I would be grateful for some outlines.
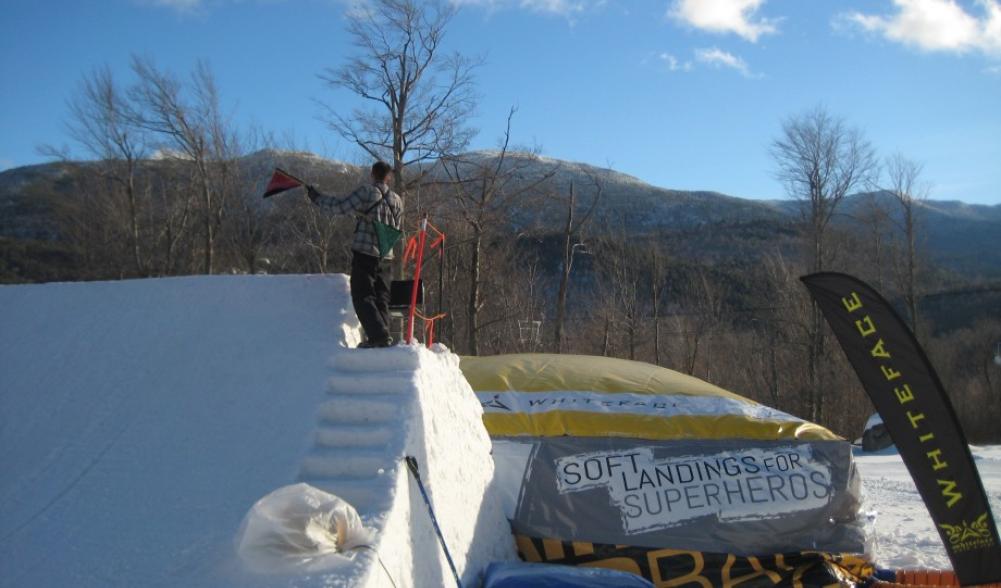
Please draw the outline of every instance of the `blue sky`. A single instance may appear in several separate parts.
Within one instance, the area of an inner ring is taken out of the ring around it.
[[[785,198],[768,151],[784,119],[820,104],[863,131],[882,155],[898,152],[921,163],[933,198],[1001,204],[1001,0],[454,0],[462,6],[448,31],[447,46],[464,53],[486,57],[477,77],[481,97],[474,125],[480,130],[472,148],[495,147],[511,105],[518,107],[512,131],[516,143],[540,147],[544,155],[611,167],[665,188],[712,190],[749,198]],[[186,75],[200,58],[208,61],[216,76],[225,108],[240,126],[258,125],[322,155],[355,163],[365,158],[319,122],[316,98],[345,111],[357,104],[350,95],[328,89],[317,76],[324,68],[340,65],[354,52],[344,31],[344,13],[366,0],[103,0],[99,2],[8,0],[0,25],[0,169],[45,161],[35,150],[40,143],[67,147],[80,154],[65,133],[66,104],[85,74],[106,63],[122,84],[131,82],[128,67],[131,53],[152,57],[159,66]]]

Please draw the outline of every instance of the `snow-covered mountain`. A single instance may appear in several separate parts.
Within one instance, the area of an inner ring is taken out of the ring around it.
[[[972,274],[1001,275],[1001,204],[992,206],[971,204],[958,201],[920,200],[915,202],[915,217],[917,225],[918,246],[936,262],[959,272]],[[888,191],[852,194],[840,205],[833,221],[838,226],[864,233],[872,230],[870,220],[875,209],[885,215],[883,231],[901,234],[903,223],[902,209],[896,198]],[[799,218],[805,203],[794,200],[769,201],[777,209],[794,218]]]
[[[84,164],[70,163],[52,163],[18,167],[0,172],[0,237],[47,240],[56,238],[55,226],[51,217],[48,195],[54,193],[68,195],[73,175],[78,173]]]
[[[601,225],[614,230],[649,232],[661,230],[686,229],[713,224],[764,221],[779,221],[784,215],[766,203],[730,196],[716,192],[673,190],[651,185],[638,178],[611,169],[523,153],[508,153],[501,170],[515,173],[525,182],[533,182],[551,174],[551,181],[541,189],[545,193],[565,198],[573,184],[582,207],[586,207],[597,193],[596,182],[602,186],[602,195],[595,212],[596,218],[601,220]],[[537,224],[558,227],[567,214],[559,205],[543,208],[541,218],[536,208],[532,207],[532,215]],[[500,154],[495,151],[479,151],[464,155],[462,159],[474,162],[479,166],[494,167]]]
[[[757,250],[762,236],[786,234],[800,216],[801,202],[793,200],[752,200],[710,191],[672,190],[651,185],[638,178],[598,166],[522,153],[508,153],[504,170],[517,170],[518,182],[531,182],[552,174],[543,191],[550,196],[565,196],[573,183],[583,207],[593,199],[595,178],[603,184],[603,195],[595,213],[594,231],[608,230],[628,234],[685,231],[703,233],[706,240],[727,239],[719,248],[734,248],[733,234],[752,224],[756,242],[746,246]],[[921,204],[922,241],[933,260],[956,270],[973,275],[1001,275],[1001,205],[987,206],[951,201],[928,200]],[[74,198],[74,176],[93,163],[75,162],[28,166],[0,172],[0,238],[53,240],[58,235],[47,204],[53,198]],[[260,204],[259,195],[274,167],[281,167],[323,187],[332,185],[338,189],[366,180],[365,168],[328,159],[310,153],[267,149],[243,157],[239,162],[242,175],[253,180],[249,198]],[[534,202],[527,202],[512,215],[518,229],[557,230],[566,214],[558,203],[538,194]],[[837,221],[842,227],[867,230],[860,218],[873,198],[892,213],[897,208],[888,195],[857,194],[848,198],[840,208]],[[462,155],[458,170],[465,176],[473,175],[478,167],[490,167],[499,155],[497,151],[477,151]],[[169,160],[150,160],[146,166],[171,165]],[[446,177],[440,166],[428,170],[432,176]],[[539,207],[539,199],[548,201]]]

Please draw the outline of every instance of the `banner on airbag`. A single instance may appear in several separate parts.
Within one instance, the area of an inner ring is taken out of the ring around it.
[[[517,532],[536,536],[655,547],[681,547],[706,551],[752,554],[798,551],[805,545],[832,552],[854,552],[863,550],[864,538],[856,517],[859,500],[859,483],[851,461],[850,446],[842,442],[735,441],[731,440],[671,441],[644,441],[608,438],[540,439],[529,463],[513,524]]]

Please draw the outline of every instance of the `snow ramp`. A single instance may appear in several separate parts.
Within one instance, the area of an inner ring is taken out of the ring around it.
[[[349,349],[360,339],[344,275],[326,276],[227,276],[0,287],[0,586],[436,586],[454,583],[419,492],[401,461],[406,454],[415,457],[460,574],[471,584],[488,561],[515,558],[509,527],[494,496],[490,442],[481,423],[479,403],[458,369],[458,358],[443,348]],[[277,488],[303,481],[351,502],[376,537],[373,548],[358,551],[348,563],[332,569],[254,574],[236,556],[233,543],[244,515],[256,501]]]

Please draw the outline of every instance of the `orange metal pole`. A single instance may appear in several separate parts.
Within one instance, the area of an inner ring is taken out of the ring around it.
[[[426,214],[422,221],[418,241],[416,263],[413,280],[413,285],[408,320],[408,325],[406,343],[411,344],[413,337],[417,298],[423,261],[423,256],[426,240],[428,219]]]

